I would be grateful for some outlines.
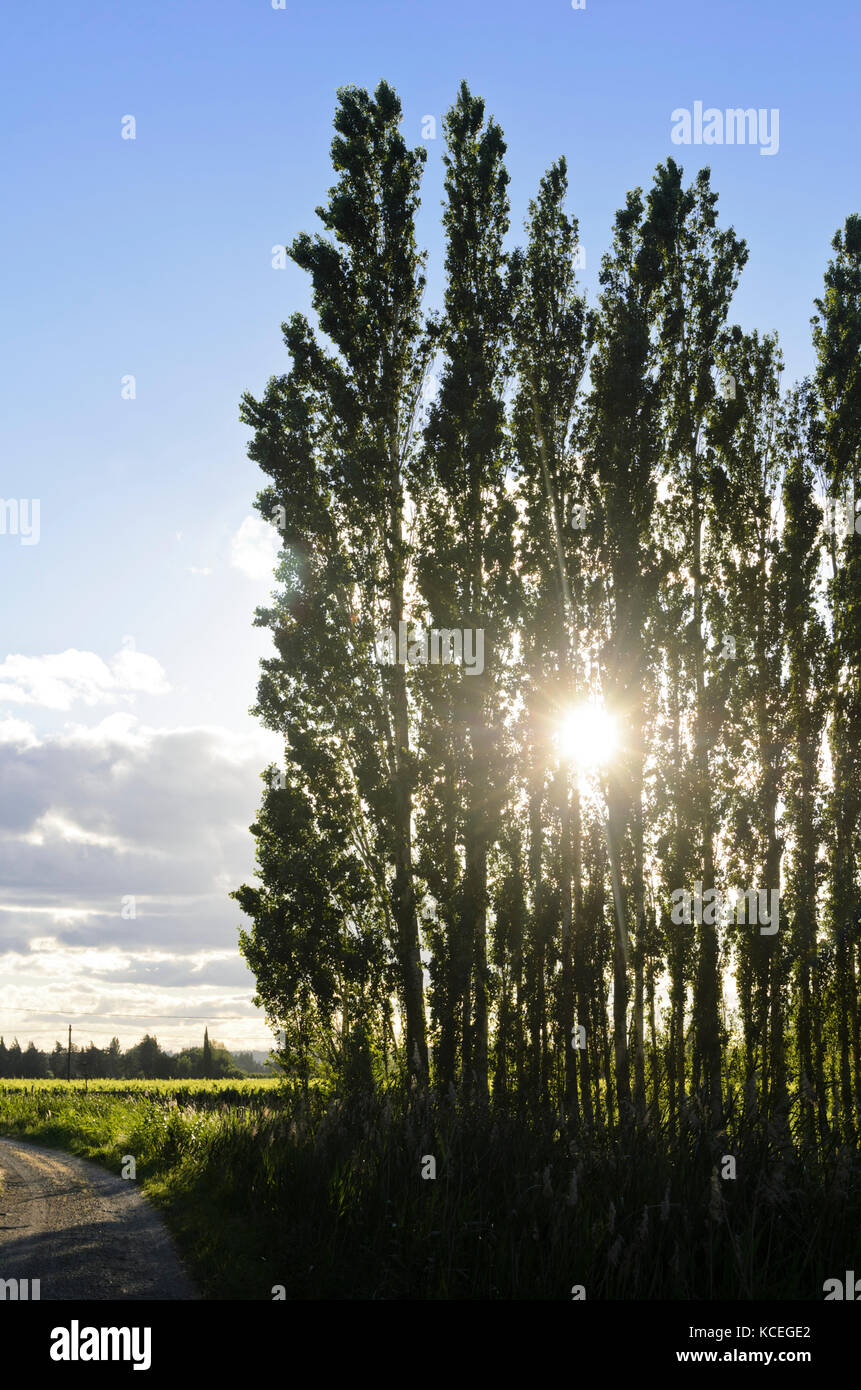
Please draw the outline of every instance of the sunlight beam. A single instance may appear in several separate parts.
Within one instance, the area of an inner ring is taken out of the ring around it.
[[[595,769],[611,761],[618,747],[618,732],[615,719],[606,709],[594,703],[578,705],[567,712],[560,723],[558,730],[558,743],[561,756],[581,769]]]

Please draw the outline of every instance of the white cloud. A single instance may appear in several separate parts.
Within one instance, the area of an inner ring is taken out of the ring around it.
[[[251,1003],[255,983],[237,953],[237,931],[243,916],[228,891],[253,877],[254,844],[249,829],[261,798],[260,772],[277,757],[280,740],[264,729],[237,733],[221,727],[156,728],[142,724],[129,712],[114,712],[92,728],[69,722],[64,729],[38,736],[21,720],[0,720],[0,878],[5,888],[0,911],[0,1031],[51,1043],[54,1014],[74,1014],[85,1040],[119,1035],[124,1046],[155,1030],[164,1046],[189,1042],[208,1019],[211,1034],[238,1045],[261,1046],[267,1031],[261,1014]],[[200,1018],[200,1028],[193,1022],[167,1019],[178,1014]],[[122,914],[130,896],[135,900],[135,917]]]
[[[61,653],[32,657],[19,654],[10,655],[0,665],[0,700],[15,704],[29,704],[57,710],[68,710],[75,702],[92,706],[102,703],[130,702],[137,694],[164,694],[170,689],[164,670],[154,657],[133,650],[123,649],[107,663],[95,653],[70,648]]]
[[[31,746],[38,742],[35,731],[34,726],[28,722],[9,717],[0,720],[0,743],[21,744],[27,746]]]
[[[280,547],[276,531],[271,524],[259,517],[247,516],[243,520],[238,530],[231,539],[231,564],[251,579],[260,580],[271,578],[277,561]]]

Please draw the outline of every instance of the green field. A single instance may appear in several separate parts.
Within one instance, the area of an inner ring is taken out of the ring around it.
[[[53,1078],[35,1080],[17,1079],[0,1081],[0,1097],[19,1093],[59,1095],[142,1096],[204,1107],[222,1103],[249,1105],[268,1103],[284,1084],[277,1078],[251,1078],[235,1080],[146,1080],[107,1079],[67,1081]]]

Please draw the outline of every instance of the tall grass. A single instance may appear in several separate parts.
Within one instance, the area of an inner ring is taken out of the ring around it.
[[[267,1299],[281,1285],[290,1299],[568,1299],[579,1284],[589,1299],[733,1298],[823,1299],[823,1281],[855,1266],[861,1202],[859,1157],[839,1148],[814,1159],[800,1157],[777,1133],[744,1118],[744,1129],[711,1136],[691,1109],[681,1139],[636,1128],[615,1139],[582,1139],[551,1113],[526,1117],[445,1097],[401,1091],[343,1099],[270,1089],[266,1104],[185,1104],[159,1091],[124,1095],[5,1088],[0,1091],[0,1130],[71,1148],[118,1169],[123,1155],[133,1154],[146,1191],[161,1204],[209,1297]],[[721,1179],[722,1154],[734,1155],[737,1178]],[[424,1155],[436,1158],[436,1179],[421,1177]]]

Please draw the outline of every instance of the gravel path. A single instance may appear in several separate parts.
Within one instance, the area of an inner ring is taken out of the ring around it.
[[[201,1297],[184,1271],[160,1216],[137,1191],[133,1181],[124,1180],[90,1162],[52,1149],[8,1139],[0,1139],[0,1279],[39,1279],[41,1300],[187,1300]]]

